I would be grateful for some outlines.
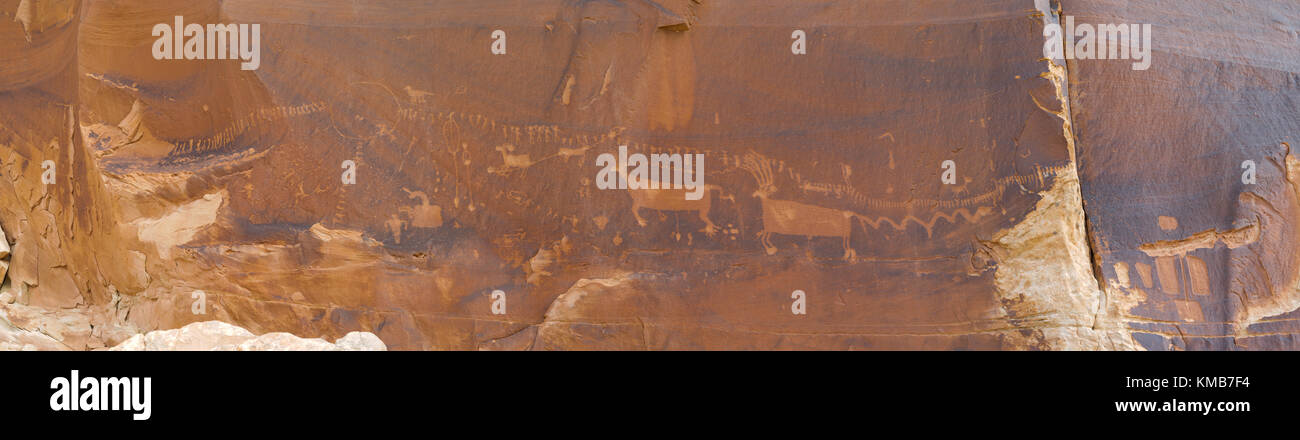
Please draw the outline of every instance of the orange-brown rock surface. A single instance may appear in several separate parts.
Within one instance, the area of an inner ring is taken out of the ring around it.
[[[352,332],[371,332],[393,349],[1296,349],[1300,270],[1296,255],[1300,162],[1290,151],[1298,119],[1300,8],[1286,1],[1129,2],[1106,0],[837,0],[540,0],[344,1],[0,0],[0,238],[0,348],[95,349],[142,341],[141,333],[219,319],[258,334],[282,332],[334,341]],[[1044,57],[1045,29],[1069,16],[1091,23],[1154,23],[1151,69],[1131,70],[1128,62]],[[601,154],[619,155],[621,145],[630,153],[703,155],[703,198],[691,200],[684,189],[600,190]],[[157,59],[155,25],[175,23],[259,25],[257,68],[229,59]],[[1256,164],[1255,184],[1241,184],[1244,160]]]

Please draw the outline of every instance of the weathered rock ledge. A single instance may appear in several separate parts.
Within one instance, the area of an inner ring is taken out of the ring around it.
[[[178,329],[156,331],[136,335],[109,350],[114,351],[387,351],[385,344],[370,332],[351,332],[332,343],[320,338],[301,338],[288,333],[279,332],[256,335],[242,328],[219,321],[206,321],[187,325]]]

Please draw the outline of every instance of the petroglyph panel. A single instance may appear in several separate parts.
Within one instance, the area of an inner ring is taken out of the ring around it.
[[[1005,315],[992,282],[996,261],[974,269],[971,262],[982,242],[1023,219],[1070,161],[1059,116],[1044,110],[1056,97],[1039,58],[1041,24],[1027,2],[993,2],[940,15],[900,10],[878,15],[860,2],[838,2],[828,8],[791,6],[788,2],[679,2],[668,16],[649,2],[557,2],[531,4],[529,12],[468,6],[386,15],[379,8],[358,13],[319,2],[274,11],[254,2],[226,2],[225,13],[234,19],[264,22],[266,48],[258,76],[277,102],[324,103],[329,120],[294,126],[303,137],[268,153],[278,168],[306,170],[354,158],[364,184],[338,188],[333,175],[302,176],[306,195],[280,191],[231,200],[232,215],[256,225],[312,224],[363,232],[390,252],[419,256],[410,284],[430,283],[428,273],[454,277],[439,296],[381,281],[394,307],[433,315],[401,332],[437,334],[452,326],[483,333],[454,341],[413,338],[413,344],[475,344],[541,325],[533,343],[548,347],[640,346],[661,348],[905,346],[920,338],[937,347],[998,347],[1015,345],[991,330]],[[597,190],[595,158],[622,145],[641,154],[704,154],[707,191],[700,201],[685,201],[680,191]],[[603,279],[628,293],[601,298],[561,327],[553,322],[554,301],[582,279]],[[422,191],[441,210],[442,226],[418,228],[405,190]],[[799,321],[780,314],[794,289],[809,291],[816,305]],[[482,291],[508,290],[512,302],[508,316],[490,315]],[[790,29],[796,26],[810,35],[807,55],[790,54]],[[941,185],[938,165],[946,159],[959,164],[957,185]],[[500,28],[509,35],[508,53],[493,56],[489,31]],[[603,328],[609,340],[558,338],[557,334],[585,334],[584,327]],[[768,66],[761,76],[735,62]]]
[[[116,346],[120,335],[217,319],[260,333],[279,331],[334,340],[351,331],[373,331],[392,349],[1079,349],[1292,347],[1295,331],[1300,162],[1294,155],[1296,68],[1291,65],[1297,9],[1281,1],[1227,2],[1270,29],[1251,28],[1197,5],[1163,17],[1159,7],[1106,0],[1046,1],[533,0],[351,1],[340,0],[48,1],[0,0],[0,180],[0,225],[13,241],[5,284],[20,304],[92,311],[99,334],[63,344]],[[1154,22],[1162,33],[1151,70],[1133,71],[1127,62],[1044,59],[1044,31],[1066,14],[1088,22]],[[212,48],[193,59],[156,59],[152,29],[180,17],[191,24],[259,24],[259,66],[245,71],[238,59],[211,59]],[[1184,34],[1179,20],[1205,20],[1209,40]],[[205,313],[191,312],[194,291],[204,291]],[[43,182],[46,160],[61,177]],[[1263,43],[1231,51],[1242,38]]]
[[[64,88],[96,179],[87,181],[113,201],[102,215],[139,256],[136,282],[82,280],[122,295],[160,299],[136,304],[123,323],[142,328],[173,328],[200,319],[189,314],[189,292],[203,290],[211,306],[203,320],[224,319],[256,331],[280,331],[336,337],[353,330],[373,331],[394,348],[1063,348],[1050,334],[1092,318],[1089,306],[1070,309],[1018,296],[1001,263],[1031,261],[1006,244],[1032,235],[1008,232],[1040,212],[1079,206],[1059,89],[1041,55],[1044,15],[1031,1],[941,2],[918,9],[898,1],[803,4],[780,1],[682,0],[607,2],[573,0],[409,2],[285,1],[164,2],[82,1],[74,40],[61,58],[73,60]],[[260,23],[260,68],[242,71],[238,61],[153,59],[151,28],[180,14],[187,23]],[[619,181],[646,181],[661,189],[599,189],[597,158],[621,147],[669,167],[673,157],[703,157],[683,167],[685,180],[700,179],[701,199],[675,183],[671,166],[652,176],[619,167]],[[806,313],[790,314],[794,290],[806,291]],[[176,216],[203,207],[204,216]],[[1043,198],[1055,189],[1067,198]]]
[[[1295,151],[1300,115],[1294,103],[1300,95],[1295,54],[1300,47],[1294,31],[1300,26],[1300,8],[1288,1],[1230,1],[1190,4],[1166,1],[1136,3],[1111,0],[1064,1],[1063,11],[1081,23],[1152,23],[1155,29],[1153,65],[1146,71],[1132,71],[1127,63],[1083,60],[1070,62],[1071,100],[1082,188],[1096,267],[1108,286],[1108,314],[1123,325],[1144,334],[1147,348],[1200,349],[1296,349],[1299,261],[1297,257],[1297,216],[1300,212]],[[1142,284],[1134,283],[1119,267],[1137,267]]]

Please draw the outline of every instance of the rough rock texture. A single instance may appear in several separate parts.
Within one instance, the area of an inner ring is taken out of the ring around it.
[[[332,344],[322,339],[316,338],[305,339],[286,333],[272,333],[256,336],[244,329],[217,320],[190,324],[178,329],[155,331],[144,334],[138,334],[109,350],[114,351],[386,351],[386,347],[374,334],[359,332],[352,332]]]
[[[0,224],[12,245],[0,305],[0,348],[87,349],[150,343],[137,333],[176,328],[154,347],[189,347],[185,325],[216,319],[264,336],[210,347],[374,346],[356,331],[371,332],[393,349],[1298,349],[1300,162],[1290,151],[1298,123],[1300,6],[1283,0],[1146,1],[1094,0],[836,0],[541,0],[343,1],[0,0]],[[708,189],[703,200],[685,202],[681,192],[598,191],[596,157],[621,145],[636,153],[704,153]],[[1133,72],[1127,62],[1043,58],[1044,27],[1068,15],[1087,23],[1155,23],[1152,69]],[[262,65],[248,72],[231,60],[154,60],[151,27],[181,14],[187,23],[259,23]],[[1241,185],[1241,161],[1258,164],[1258,184]],[[807,54],[790,51],[795,28],[807,34]],[[356,185],[342,184],[343,161],[357,164]],[[507,32],[506,54],[492,54],[495,30]],[[954,185],[941,182],[945,160],[957,166]],[[277,331],[334,340],[299,342]],[[44,184],[46,160],[53,161],[54,183]],[[800,290],[806,315],[791,313]]]
[[[1300,163],[1293,149],[1300,131],[1300,38],[1300,3],[1284,0],[1178,3],[1095,0],[1065,3],[1065,10],[1081,22],[1104,23],[1120,21],[1150,23],[1159,31],[1153,40],[1156,63],[1150,70],[1135,72],[1122,63],[1070,63],[1071,94],[1084,198],[1097,271],[1105,280],[1108,313],[1134,331],[1134,339],[1147,349],[1296,349],[1300,322]],[[1257,166],[1256,183],[1243,183],[1243,163],[1248,160]]]
[[[6,277],[9,265],[9,257],[11,253],[11,249],[9,245],[6,237],[2,229],[0,229],[0,283],[7,279]],[[12,294],[6,293],[0,293],[0,295],[9,294],[8,299],[2,302],[8,303],[12,303]]]

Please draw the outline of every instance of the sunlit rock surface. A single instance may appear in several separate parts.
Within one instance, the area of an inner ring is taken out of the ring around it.
[[[386,351],[385,345],[371,333],[352,332],[332,344],[320,338],[302,338],[286,333],[272,333],[256,336],[244,329],[217,320],[190,324],[178,329],[156,331],[134,336],[109,350],[114,351]]]
[[[392,349],[1294,349],[1298,301],[1296,141],[1300,7],[1285,1],[1128,2],[1105,0],[897,0],[806,2],[786,0],[574,0],[314,1],[0,0],[0,226],[11,250],[1,260],[0,349],[186,348],[187,324],[219,320],[247,329],[207,335],[204,346],[254,349],[376,346],[365,331]],[[1154,23],[1153,64],[1141,72],[1120,61],[1046,59],[1044,28],[1068,16],[1087,23]],[[704,154],[705,197],[687,201],[684,191],[599,190],[597,158],[622,146],[634,153]],[[187,24],[259,23],[260,67],[243,71],[238,60],[155,60],[151,29],[180,15]],[[1245,159],[1257,165],[1257,183],[1241,183]],[[172,342],[146,343],[156,330],[172,331]],[[806,54],[792,53],[796,29],[804,33]],[[347,160],[356,165],[356,185],[343,184]],[[505,32],[505,54],[493,54],[496,30]]]

